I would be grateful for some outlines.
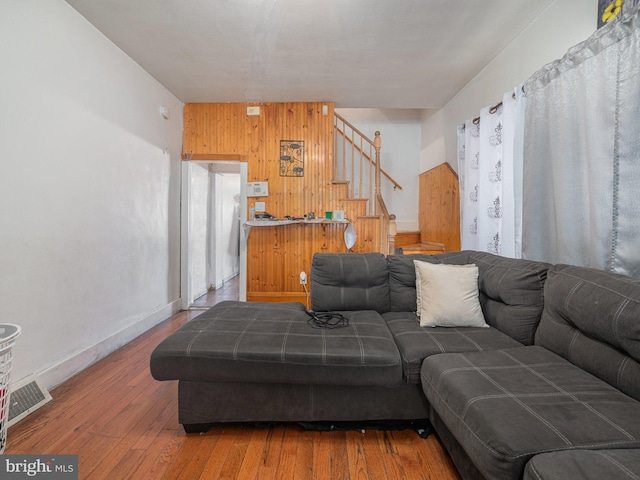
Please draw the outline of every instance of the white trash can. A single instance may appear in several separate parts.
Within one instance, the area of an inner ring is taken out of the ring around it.
[[[6,442],[8,418],[9,414],[10,378],[13,354],[13,349],[16,339],[21,334],[21,327],[13,324],[0,324],[0,454],[4,453]]]

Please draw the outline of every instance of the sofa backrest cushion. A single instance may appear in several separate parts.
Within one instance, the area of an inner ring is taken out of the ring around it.
[[[414,260],[424,261],[437,264],[445,263],[462,265],[468,264],[469,252],[450,252],[434,255],[416,254],[387,256],[389,275],[390,303],[390,310],[400,312],[416,312],[416,276]]]
[[[549,271],[545,289],[545,306],[536,336],[535,343],[552,351],[640,401],[640,280],[621,275],[594,269],[564,265],[555,265]]]
[[[533,344],[536,329],[538,325],[544,304],[543,290],[549,264],[519,259],[512,259],[482,252],[472,251],[462,251],[431,255],[413,255],[391,256],[386,259],[389,265],[389,284],[391,299],[391,311],[412,311],[416,310],[415,275],[414,259],[436,263],[458,264],[476,264],[479,270],[479,292],[481,306],[487,323],[526,345]]]
[[[380,313],[389,312],[390,304],[387,261],[383,255],[379,253],[348,254],[344,253],[317,253],[313,256],[310,279],[311,297],[311,308],[315,311],[374,310]]]
[[[474,252],[471,256],[472,263],[477,265],[480,272],[479,282],[480,294],[480,302],[488,324],[497,328],[525,345],[530,345],[534,343],[535,333],[541,318],[544,305],[544,287],[550,265],[546,263],[520,259],[515,259],[503,257],[481,252]]]

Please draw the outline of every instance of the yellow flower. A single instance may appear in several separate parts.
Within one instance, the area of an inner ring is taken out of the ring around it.
[[[602,17],[602,21],[606,23],[611,21],[620,13],[622,5],[624,2],[624,0],[613,0],[607,7],[604,11]]]

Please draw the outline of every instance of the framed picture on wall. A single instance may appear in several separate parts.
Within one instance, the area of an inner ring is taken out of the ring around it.
[[[279,170],[280,176],[291,177],[304,177],[304,141],[300,140],[280,140],[280,165]]]

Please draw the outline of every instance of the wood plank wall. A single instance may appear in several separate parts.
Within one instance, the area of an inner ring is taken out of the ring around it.
[[[419,224],[422,242],[431,242],[444,243],[446,251],[460,251],[460,205],[458,176],[448,163],[444,163],[419,175]]]
[[[344,202],[346,190],[344,185],[333,184],[333,125],[334,105],[330,102],[307,102],[303,103],[272,103],[252,104],[236,103],[214,104],[185,104],[184,112],[183,158],[204,159],[240,158],[248,162],[248,182],[268,181],[269,194],[266,198],[249,198],[249,207],[256,201],[264,201],[268,212],[279,218],[289,215],[301,216],[310,212],[323,216],[326,211],[343,209],[356,228],[358,240],[352,251],[370,251],[378,239],[377,223],[359,217],[357,202]],[[299,274],[302,270],[309,274],[312,256],[316,252],[345,252],[344,225],[307,225],[274,227],[253,227],[247,242],[247,299],[251,301],[305,301],[305,290],[299,283]],[[304,177],[281,177],[279,173],[280,140],[304,141]],[[246,115],[248,106],[260,106],[260,114],[255,116]],[[327,105],[328,115],[322,115],[322,105]]]

